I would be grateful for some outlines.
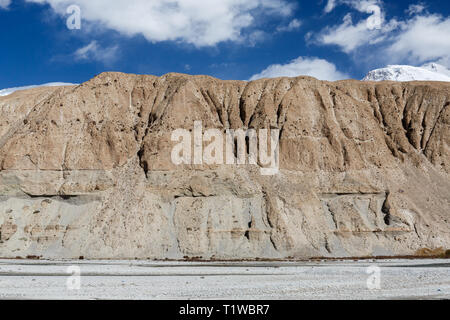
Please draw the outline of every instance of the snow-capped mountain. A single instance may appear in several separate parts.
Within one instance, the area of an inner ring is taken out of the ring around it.
[[[34,85],[19,87],[10,88],[2,89],[0,91],[0,96],[6,96],[16,91],[29,89],[38,87],[51,86],[67,86],[76,85],[71,83],[55,82],[51,82],[53,83],[48,83],[40,85]]]
[[[435,63],[428,63],[422,66],[422,68],[424,68],[430,71],[431,71],[446,75],[446,76],[450,77],[450,69],[449,69],[442,65]]]
[[[420,67],[416,67],[405,65],[390,65],[384,68],[374,70],[369,72],[363,80],[364,81],[382,81],[386,80],[395,81],[443,81],[450,82],[450,70],[443,66],[435,63],[430,63],[424,65]]]

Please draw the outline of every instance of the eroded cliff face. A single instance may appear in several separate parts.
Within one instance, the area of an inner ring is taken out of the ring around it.
[[[353,81],[325,82],[307,77],[260,80],[252,82],[223,81],[209,77],[169,74],[161,77],[105,73],[77,87],[43,88],[17,92],[0,100],[0,257],[40,256],[46,258],[125,258],[178,259],[195,257],[205,259],[342,257],[351,256],[413,255],[424,249],[450,249],[450,84],[434,82],[397,83],[391,82],[376,83]],[[258,165],[174,165],[171,160],[171,131],[179,128],[192,129],[195,121],[202,121],[204,128],[230,129],[267,128],[280,129],[280,172],[272,176],[261,176]]]

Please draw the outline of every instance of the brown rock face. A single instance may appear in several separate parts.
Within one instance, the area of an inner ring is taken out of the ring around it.
[[[0,98],[0,257],[39,256],[47,258],[146,258],[156,259],[194,257],[210,259],[342,257],[349,256],[413,255],[426,249],[450,249],[450,84],[437,82],[379,83],[352,81],[326,82],[307,77],[270,79],[251,82],[218,80],[210,77],[169,74],[162,77],[104,73],[79,86],[31,89]],[[171,141],[171,133],[178,128],[193,130],[195,121],[202,121],[203,129],[261,129],[280,130],[279,172],[274,175],[261,175],[259,165],[175,165],[170,158],[175,142]]]

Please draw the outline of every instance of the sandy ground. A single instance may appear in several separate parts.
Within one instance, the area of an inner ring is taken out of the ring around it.
[[[222,263],[123,261],[74,261],[0,260],[0,299],[251,299],[437,299],[450,299],[450,260],[406,260],[291,262],[254,262]],[[70,274],[73,270],[78,271],[77,266],[81,272],[80,279]],[[79,279],[80,289],[76,289]],[[377,279],[379,279],[379,288],[377,289]]]

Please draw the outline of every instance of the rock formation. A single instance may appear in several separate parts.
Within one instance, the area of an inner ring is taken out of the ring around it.
[[[122,258],[179,259],[188,258],[211,259],[276,259],[322,257],[379,256],[415,255],[426,250],[450,249],[450,83],[430,82],[412,82],[408,83],[347,81],[325,82],[308,77],[265,79],[251,82],[218,80],[211,77],[170,74],[161,77],[115,73],[104,73],[78,86],[38,88],[16,92],[0,99],[0,256],[9,258],[35,256],[46,258]],[[200,120],[205,128],[229,129],[268,128],[280,130],[280,172],[272,176],[260,175],[259,165],[174,165],[171,160],[171,132],[179,128],[192,129],[194,122]]]

